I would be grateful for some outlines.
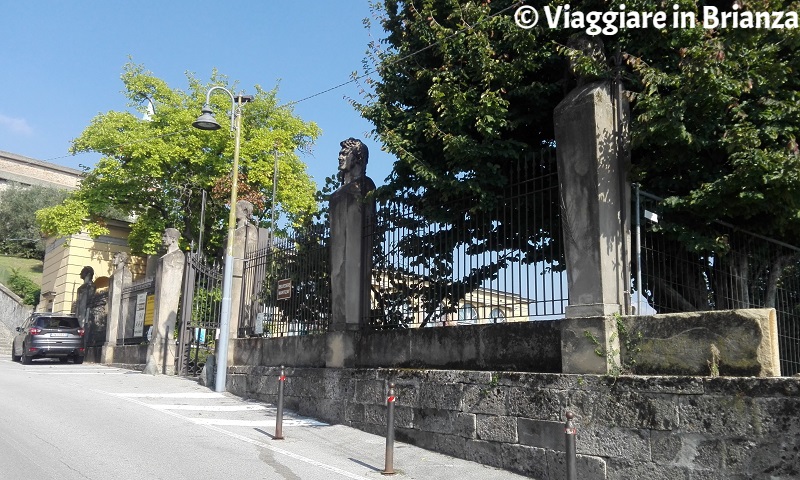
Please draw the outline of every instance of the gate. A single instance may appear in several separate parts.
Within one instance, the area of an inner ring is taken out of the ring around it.
[[[176,374],[183,376],[196,376],[200,374],[209,354],[214,351],[220,321],[223,268],[219,262],[210,263],[201,252],[190,252],[187,256],[183,285],[181,308],[181,319],[179,327],[179,349],[176,358]]]

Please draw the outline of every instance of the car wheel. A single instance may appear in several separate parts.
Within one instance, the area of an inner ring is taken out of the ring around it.
[[[22,356],[21,355],[21,360],[22,364],[26,365],[30,365],[32,362],[32,357],[24,354],[24,352]],[[24,347],[23,345],[23,349],[24,351]]]
[[[21,356],[15,354],[14,346],[12,342],[12,354],[11,354],[13,363],[14,362],[18,362],[21,360]]]
[[[74,363],[77,364],[82,364],[84,360],[84,357],[82,356],[78,356],[74,358]]]

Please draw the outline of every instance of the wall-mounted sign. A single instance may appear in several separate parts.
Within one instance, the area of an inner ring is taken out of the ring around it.
[[[291,288],[292,284],[291,279],[282,279],[278,280],[278,284],[277,297],[278,300],[285,300],[291,298]]]
[[[146,301],[145,307],[144,322],[144,326],[152,326],[154,323],[154,317],[155,295],[148,295]]]
[[[147,297],[147,293],[141,293],[137,295],[135,314],[134,321],[134,336],[137,337],[144,335],[144,322],[146,310]]]

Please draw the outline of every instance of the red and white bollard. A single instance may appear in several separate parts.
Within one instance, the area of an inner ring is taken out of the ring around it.
[[[284,439],[282,431],[283,404],[284,390],[284,385],[286,378],[284,368],[284,366],[281,366],[278,387],[278,398],[276,420],[276,426],[274,440],[282,440]]]
[[[393,468],[394,427],[394,406],[396,399],[394,390],[395,384],[390,382],[387,401],[387,431],[385,457],[385,468],[381,473],[384,475],[393,475],[396,473]]]

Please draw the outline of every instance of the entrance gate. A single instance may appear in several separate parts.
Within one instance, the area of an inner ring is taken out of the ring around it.
[[[196,376],[200,374],[209,354],[214,351],[220,321],[223,268],[216,260],[211,264],[201,252],[190,252],[187,256],[184,278],[181,308],[181,320],[179,328],[179,349],[176,358],[176,374],[183,376]]]

